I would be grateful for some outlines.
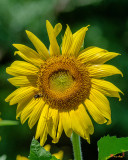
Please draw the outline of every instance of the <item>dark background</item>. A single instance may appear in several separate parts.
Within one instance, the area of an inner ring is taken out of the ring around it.
[[[118,67],[123,72],[124,76],[122,79],[120,75],[111,76],[107,78],[124,92],[124,96],[121,94],[122,100],[120,102],[115,98],[109,98],[112,112],[112,124],[108,126],[96,124],[93,120],[95,131],[91,138],[91,145],[82,139],[82,150],[84,159],[92,160],[97,160],[98,156],[97,141],[102,137],[108,134],[112,136],[123,137],[128,137],[128,96],[127,92],[128,88],[127,82],[128,72],[128,57],[127,53],[128,47],[128,0],[37,0],[0,0],[0,106],[1,118],[5,120],[15,120],[16,110],[16,106],[11,106],[3,100],[16,88],[10,84],[7,80],[10,76],[6,74],[5,69],[15,60],[20,58],[14,55],[15,48],[11,44],[16,43],[25,44],[33,48],[25,33],[26,29],[31,31],[43,41],[48,48],[49,42],[45,25],[47,19],[54,25],[59,22],[63,24],[63,29],[58,40],[59,43],[68,23],[73,33],[82,27],[91,24],[85,38],[85,47],[94,46],[100,47],[110,51],[119,53],[122,55],[108,62]],[[7,160],[15,160],[16,155],[28,156],[31,140],[35,133],[36,127],[30,130],[27,124],[21,125],[19,120],[19,125],[13,126],[0,127],[0,135],[2,139],[0,143],[0,157],[4,154],[7,155]],[[66,137],[64,132],[59,141],[60,142],[55,145],[51,143],[51,139],[49,136],[46,143],[52,144],[52,153],[60,149],[65,150],[64,159],[72,158],[72,148],[70,139]]]

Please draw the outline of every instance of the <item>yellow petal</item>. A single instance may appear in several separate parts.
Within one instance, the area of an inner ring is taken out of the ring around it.
[[[51,45],[52,53],[49,54],[53,54],[50,56],[56,56],[60,55],[60,49],[56,39],[56,36],[53,28],[49,21],[47,19],[46,24],[46,26],[49,38],[50,44]]]
[[[11,65],[11,66],[6,68],[6,72],[11,75],[15,76],[26,75],[26,76],[31,75],[37,75],[37,72],[40,70],[38,68],[31,64],[23,61],[14,61]]]
[[[12,92],[5,100],[7,102],[8,102],[16,95],[17,95],[18,92],[20,92],[24,91],[24,87],[20,87],[22,88],[19,88]]]
[[[28,69],[32,71],[36,71],[36,72],[40,69],[35,66],[27,62],[23,61],[14,61],[11,65],[11,67],[22,67],[26,69]]]
[[[93,103],[88,99],[86,99],[84,103],[85,103],[86,107],[88,110],[90,114],[97,123],[102,124],[107,122],[107,121],[99,110],[94,104],[95,103]]]
[[[62,55],[68,55],[68,52],[72,44],[73,38],[72,32],[71,31],[68,25],[67,26],[64,36],[62,43]]]
[[[34,97],[27,105],[23,110],[21,114],[21,122],[22,124],[26,122],[25,121],[29,118],[31,113],[34,109],[36,106],[37,104],[38,106],[38,102]]]
[[[28,36],[28,37],[35,47],[38,52],[42,58],[44,60],[48,59],[50,56],[46,47],[32,32],[26,30],[26,32]]]
[[[59,33],[60,33],[62,29],[62,25],[59,23],[55,25],[54,30],[55,37],[57,37]],[[49,50],[51,55],[54,55],[54,50],[53,52],[52,48],[50,44]]]
[[[56,132],[58,123],[58,110],[56,109],[54,109],[50,107],[49,110],[49,118],[50,116],[48,123],[48,132],[50,136],[51,136],[54,140],[56,136]]]
[[[70,109],[69,115],[70,113],[71,121],[71,125],[74,132],[79,135],[83,138],[88,140],[89,139],[86,132],[87,130],[83,127],[81,122],[80,119],[80,118],[76,112],[75,110],[74,112],[73,108],[71,111]],[[87,121],[86,123],[88,123]]]
[[[120,55],[120,54],[112,52],[107,52],[109,51],[96,47],[92,47],[94,46],[90,47],[89,47],[82,51],[81,50],[79,57],[78,55],[78,60],[79,60],[83,63],[93,63],[97,64],[104,63],[109,60],[119,55]]]
[[[73,35],[73,39],[75,39],[81,32],[85,27],[82,27],[82,28],[76,31]],[[86,26],[89,27],[91,25]]]
[[[69,113],[67,111],[65,112],[59,112],[61,119],[62,123],[65,133],[67,136],[68,137],[70,138],[72,133],[71,120]]]
[[[52,140],[52,143],[58,143],[59,140],[63,130],[62,122],[60,116],[59,117],[59,121],[58,119],[59,123],[58,123],[57,136],[56,135],[55,139]]]
[[[17,154],[16,160],[30,160],[28,158],[18,155]]]
[[[47,139],[48,131],[47,123],[41,135],[40,136],[40,145],[43,146]]]
[[[79,31],[81,32],[78,32],[78,35],[77,33],[74,37],[73,35],[73,40],[72,45],[68,53],[70,55],[77,57],[81,47],[83,43],[86,32],[88,29],[87,27],[89,26],[83,28]]]
[[[117,91],[107,90],[98,86],[94,84],[92,84],[92,88],[93,88],[99,91],[105,95],[111,97],[115,97],[119,98],[119,101],[121,101],[121,98],[118,92]]]
[[[107,124],[111,124],[111,112],[109,102],[105,96],[100,92],[97,90],[92,88],[90,92],[90,94],[89,98],[99,110],[105,118],[109,119],[108,120]]]
[[[62,27],[61,23],[57,23],[54,28],[54,31],[56,38],[61,31],[62,29]]]
[[[29,87],[22,87],[15,90],[14,92],[11,93],[5,100],[6,102],[9,102],[15,95],[19,94],[20,92],[23,92],[25,89],[28,89]],[[33,88],[34,90],[36,90],[36,88]],[[31,88],[31,87],[30,88]]]
[[[50,152],[51,146],[48,144],[44,146],[44,149],[49,152]]]
[[[107,90],[118,92],[122,93],[122,91],[113,84],[112,83],[105,80],[97,79],[92,78],[91,80],[92,84],[99,86],[99,87],[104,89]]]
[[[28,123],[28,124],[30,128],[31,129],[36,123],[38,121],[42,111],[45,103],[42,99],[42,98],[34,100],[38,102],[37,103],[35,107],[34,107],[32,112],[29,118]]]
[[[14,92],[12,93],[13,97],[10,95],[6,98],[6,101],[10,101],[10,105],[13,105],[21,101],[22,100],[29,94],[34,96],[35,92],[37,92],[37,89],[34,87],[28,86],[30,87],[23,87],[16,90],[15,95]]]
[[[31,86],[36,86],[37,76],[36,75],[34,76],[19,76],[11,78],[8,79],[8,80],[12,85],[17,86],[23,87],[33,85]]]
[[[16,120],[17,118],[17,121],[20,116],[23,110],[33,98],[33,94],[30,94],[26,95],[26,96],[23,100],[18,103],[16,113]]]
[[[43,134],[45,128],[47,128],[47,124],[49,119],[48,115],[49,109],[49,107],[46,103],[45,106],[44,106],[42,111],[41,114],[41,115],[38,122],[36,133],[35,138],[37,139],[42,135],[43,137],[42,133]]]
[[[92,65],[87,67],[89,72],[90,77],[99,78],[113,75],[117,74],[121,74],[123,76],[122,72],[114,66],[105,64],[101,65],[103,64],[99,65]]]
[[[57,153],[52,154],[53,157],[54,155],[57,159],[62,160],[63,158],[63,156],[64,152],[62,151],[60,151]]]
[[[37,66],[41,66],[42,62],[43,64],[44,62],[41,58],[39,54],[35,51],[27,46],[20,44],[14,44],[12,45],[20,51],[15,52],[14,56],[15,55],[18,54],[20,56],[25,60]]]
[[[89,117],[84,105],[85,104],[81,104],[77,107],[79,108],[75,110],[75,111],[77,115],[77,117],[81,117],[78,119],[80,120],[83,127],[84,129],[85,127],[85,131],[86,130],[90,133],[88,134],[93,134],[94,132],[94,128],[91,120],[90,117]]]

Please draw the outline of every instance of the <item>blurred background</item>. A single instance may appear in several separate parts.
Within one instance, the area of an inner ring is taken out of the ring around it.
[[[120,56],[108,62],[118,67],[123,72],[124,76],[122,79],[120,75],[117,75],[106,78],[112,82],[124,92],[124,96],[121,94],[122,100],[120,102],[115,98],[109,98],[112,111],[112,124],[108,126],[104,125],[98,125],[92,120],[94,124],[95,130],[94,134],[91,137],[91,145],[82,139],[82,150],[84,159],[92,159],[97,160],[98,156],[97,141],[102,137],[108,134],[112,136],[123,137],[128,137],[128,100],[127,96],[128,86],[127,84],[128,80],[128,52],[127,54],[128,46],[128,0],[56,0],[0,0],[0,106],[1,118],[4,120],[15,120],[16,110],[16,106],[11,106],[3,100],[16,88],[10,84],[7,80],[10,76],[6,74],[5,69],[15,60],[20,58],[14,55],[15,48],[11,44],[16,43],[25,44],[33,48],[25,33],[26,29],[31,31],[43,41],[48,48],[49,42],[45,25],[47,19],[54,25],[59,22],[63,24],[63,30],[58,39],[59,44],[68,23],[73,33],[82,27],[87,25],[91,25],[86,35],[85,42],[85,47],[94,46],[100,47],[110,51],[120,53]],[[3,155],[7,155],[7,160],[15,160],[17,155],[28,156],[30,144],[36,129],[36,125],[31,131],[26,123],[22,126],[19,120],[19,124],[15,126],[0,127],[0,134],[1,138],[0,145],[0,157]],[[64,150],[64,160],[71,158],[73,159],[72,150],[72,146],[69,138],[63,133],[59,142],[55,145],[51,143],[51,139],[49,136],[46,144],[48,143],[52,145],[52,153],[56,152],[60,149]]]

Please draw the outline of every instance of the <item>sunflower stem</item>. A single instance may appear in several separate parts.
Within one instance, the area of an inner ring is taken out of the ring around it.
[[[75,133],[73,132],[71,137],[71,141],[73,146],[74,158],[74,160],[82,160],[83,158],[82,159],[81,145],[80,136],[79,136]]]

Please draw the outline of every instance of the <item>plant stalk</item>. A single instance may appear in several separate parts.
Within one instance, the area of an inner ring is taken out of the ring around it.
[[[80,136],[73,132],[71,137],[71,141],[73,146],[74,158],[74,160],[82,160],[83,158],[82,159],[81,145]]]

